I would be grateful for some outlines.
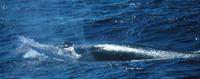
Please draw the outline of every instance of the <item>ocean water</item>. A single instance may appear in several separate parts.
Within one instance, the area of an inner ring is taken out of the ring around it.
[[[200,4],[200,0],[0,0],[0,79],[196,79],[200,78]]]

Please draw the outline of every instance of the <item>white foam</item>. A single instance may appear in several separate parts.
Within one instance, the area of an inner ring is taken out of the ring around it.
[[[36,43],[33,39],[27,38],[26,38],[23,36],[19,36],[19,40],[21,41],[23,45],[26,45],[40,48],[54,48],[54,46],[46,44],[41,44],[37,42]]]
[[[70,53],[73,57],[77,59],[81,57],[81,55],[76,53],[74,49],[74,47],[67,47],[69,48],[64,48],[65,51],[72,51]]]
[[[73,60],[79,59],[78,58],[81,56],[75,52],[73,47],[70,47],[67,49],[60,48],[49,44],[41,44],[37,42],[32,39],[28,38],[26,38],[23,36],[19,36],[19,38],[20,42],[21,42],[19,47],[16,49],[20,52],[24,53],[23,58],[31,58],[48,59],[46,58],[56,60],[58,61]]]
[[[31,49],[29,49],[29,51],[24,54],[23,57],[24,58],[35,58],[44,59],[49,57],[36,51]]]

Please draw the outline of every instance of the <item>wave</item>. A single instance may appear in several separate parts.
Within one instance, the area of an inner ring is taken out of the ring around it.
[[[49,59],[61,61],[105,61],[122,61],[139,60],[158,59],[165,59],[184,58],[188,58],[199,57],[199,54],[197,53],[184,53],[172,51],[167,51],[154,49],[150,48],[146,48],[123,45],[113,44],[86,44],[74,45],[70,43],[64,43],[59,45],[41,44],[37,42],[36,43],[33,39],[22,37],[24,36],[19,36],[19,39],[21,42],[20,46],[17,49],[18,51],[23,53],[23,56],[21,57],[28,59],[35,59],[44,60]]]

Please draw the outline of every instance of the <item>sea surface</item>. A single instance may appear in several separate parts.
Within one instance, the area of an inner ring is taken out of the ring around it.
[[[0,79],[200,79],[200,0],[0,0]]]

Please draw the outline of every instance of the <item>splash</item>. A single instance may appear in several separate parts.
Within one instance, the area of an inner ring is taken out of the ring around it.
[[[34,39],[27,38],[23,36],[19,36],[18,38],[19,38],[20,43],[18,48],[17,49],[18,52],[23,53],[23,56],[21,57],[28,59],[33,59],[46,60],[53,59],[51,60],[64,61],[74,61],[80,57],[80,55],[75,52],[73,48],[73,47],[64,48],[60,48],[60,47],[48,44],[41,44],[33,40]]]
[[[32,49],[30,49],[27,51],[28,52],[24,54],[23,57],[23,58],[27,58],[36,59],[36,58],[40,60],[42,60],[47,58],[49,57],[36,51]]]

